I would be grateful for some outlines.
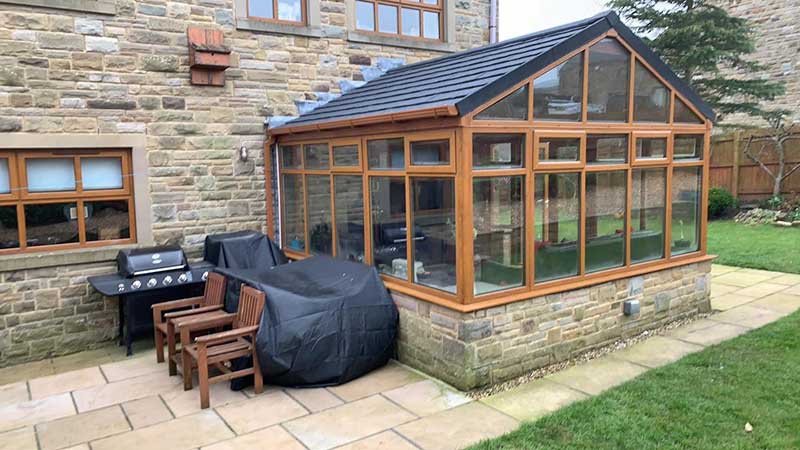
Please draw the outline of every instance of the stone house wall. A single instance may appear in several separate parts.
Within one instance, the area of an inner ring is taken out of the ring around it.
[[[151,207],[136,216],[148,215],[152,222],[152,243],[176,243],[191,251],[197,251],[206,234],[245,229],[266,229],[263,151],[266,119],[274,115],[297,115],[296,100],[314,100],[318,93],[338,93],[341,79],[361,80],[362,68],[375,65],[381,58],[401,59],[409,63],[441,55],[440,51],[347,40],[346,0],[310,0],[319,6],[319,36],[239,30],[233,0],[59,0],[58,5],[102,5],[105,13],[24,5],[44,3],[38,0],[6,0],[0,3],[0,133],[27,136],[70,136],[135,135],[145,137],[142,159],[149,184],[136,196],[147,195]],[[99,297],[84,281],[87,275],[112,271],[116,249],[61,251],[50,255],[0,255],[0,367],[93,347],[115,336],[116,300]],[[189,84],[187,29],[190,25],[221,30],[232,51],[225,87],[202,87]],[[489,0],[456,0],[452,2],[455,33],[452,50],[479,46],[488,43]],[[242,162],[237,154],[242,146],[249,151],[249,159]]]
[[[571,291],[543,296],[471,313],[461,313],[398,293],[392,293],[400,312],[399,360],[465,390],[505,381],[542,367],[565,360],[587,351],[697,313],[710,311],[710,262],[678,267]],[[624,316],[622,308],[623,302],[632,299],[640,300],[641,310],[638,315]]]

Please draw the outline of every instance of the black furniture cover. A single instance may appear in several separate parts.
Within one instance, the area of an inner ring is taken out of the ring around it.
[[[329,386],[347,382],[386,364],[393,353],[397,334],[398,314],[396,307],[376,270],[362,264],[318,256],[265,270],[216,269],[228,278],[229,295],[245,283],[266,293],[266,303],[256,342],[257,352],[266,383],[294,387]]]
[[[257,268],[266,269],[276,265],[285,264],[288,260],[282,251],[265,235],[257,231],[238,231],[238,232],[210,235],[206,237],[204,247],[204,260],[208,261],[221,268]]]

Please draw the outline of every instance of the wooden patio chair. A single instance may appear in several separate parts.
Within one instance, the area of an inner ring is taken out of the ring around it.
[[[168,347],[168,359],[170,367],[170,375],[176,375],[175,360],[176,351],[175,344],[175,329],[170,331],[169,322],[174,321],[180,322],[195,318],[220,315],[223,311],[226,281],[224,276],[213,272],[209,272],[202,297],[196,297],[154,304],[152,308],[155,339],[156,353],[158,363],[164,362],[164,341],[166,336]]]
[[[213,383],[253,375],[255,393],[260,394],[263,390],[263,380],[255,347],[256,336],[260,323],[265,301],[265,293],[242,284],[237,314],[233,315],[207,319],[200,318],[186,323],[180,328],[182,369],[185,390],[192,389],[192,373],[195,366],[198,370],[201,405],[202,409],[209,408],[209,384]],[[234,359],[252,356],[253,367],[234,371],[229,365]],[[233,327],[229,330],[200,336],[191,341],[193,334],[207,330],[220,328],[228,325]],[[209,377],[209,370],[212,366],[220,371],[221,375]]]

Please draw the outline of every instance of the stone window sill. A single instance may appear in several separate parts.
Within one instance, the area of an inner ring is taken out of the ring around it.
[[[134,244],[92,248],[34,253],[26,253],[3,256],[2,272],[44,268],[48,267],[65,266],[109,262],[115,261],[118,252],[123,249],[135,248],[139,245]]]
[[[11,4],[34,7],[41,7],[45,8],[67,10],[108,15],[116,15],[116,3],[112,0],[0,0],[0,3],[7,4]]]
[[[347,37],[349,41],[354,42],[381,45],[414,49],[434,51],[451,53],[457,50],[455,44],[448,42],[443,42],[427,41],[397,37],[393,37],[353,31],[349,31]]]
[[[237,29],[258,32],[267,32],[294,35],[308,37],[322,37],[323,33],[320,27],[301,25],[294,25],[279,23],[261,21],[243,18],[238,18],[236,24]]]

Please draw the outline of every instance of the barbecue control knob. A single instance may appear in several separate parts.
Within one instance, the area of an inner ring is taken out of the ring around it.
[[[139,280],[134,280],[131,285],[131,289],[133,289],[135,290],[140,288],[141,286],[141,281]]]
[[[178,280],[179,283],[185,283],[188,279],[188,277],[186,273],[183,273],[179,275]]]
[[[148,288],[152,288],[156,286],[158,283],[156,279],[154,278],[152,278],[148,280],[147,285]]]
[[[206,281],[208,277],[208,273],[207,271],[203,273],[202,278],[203,281]]]
[[[163,285],[169,285],[171,284],[173,280],[171,276],[167,275],[162,281]]]
[[[118,292],[123,292],[125,289],[125,287],[123,283],[119,283],[121,284],[118,284]]]

